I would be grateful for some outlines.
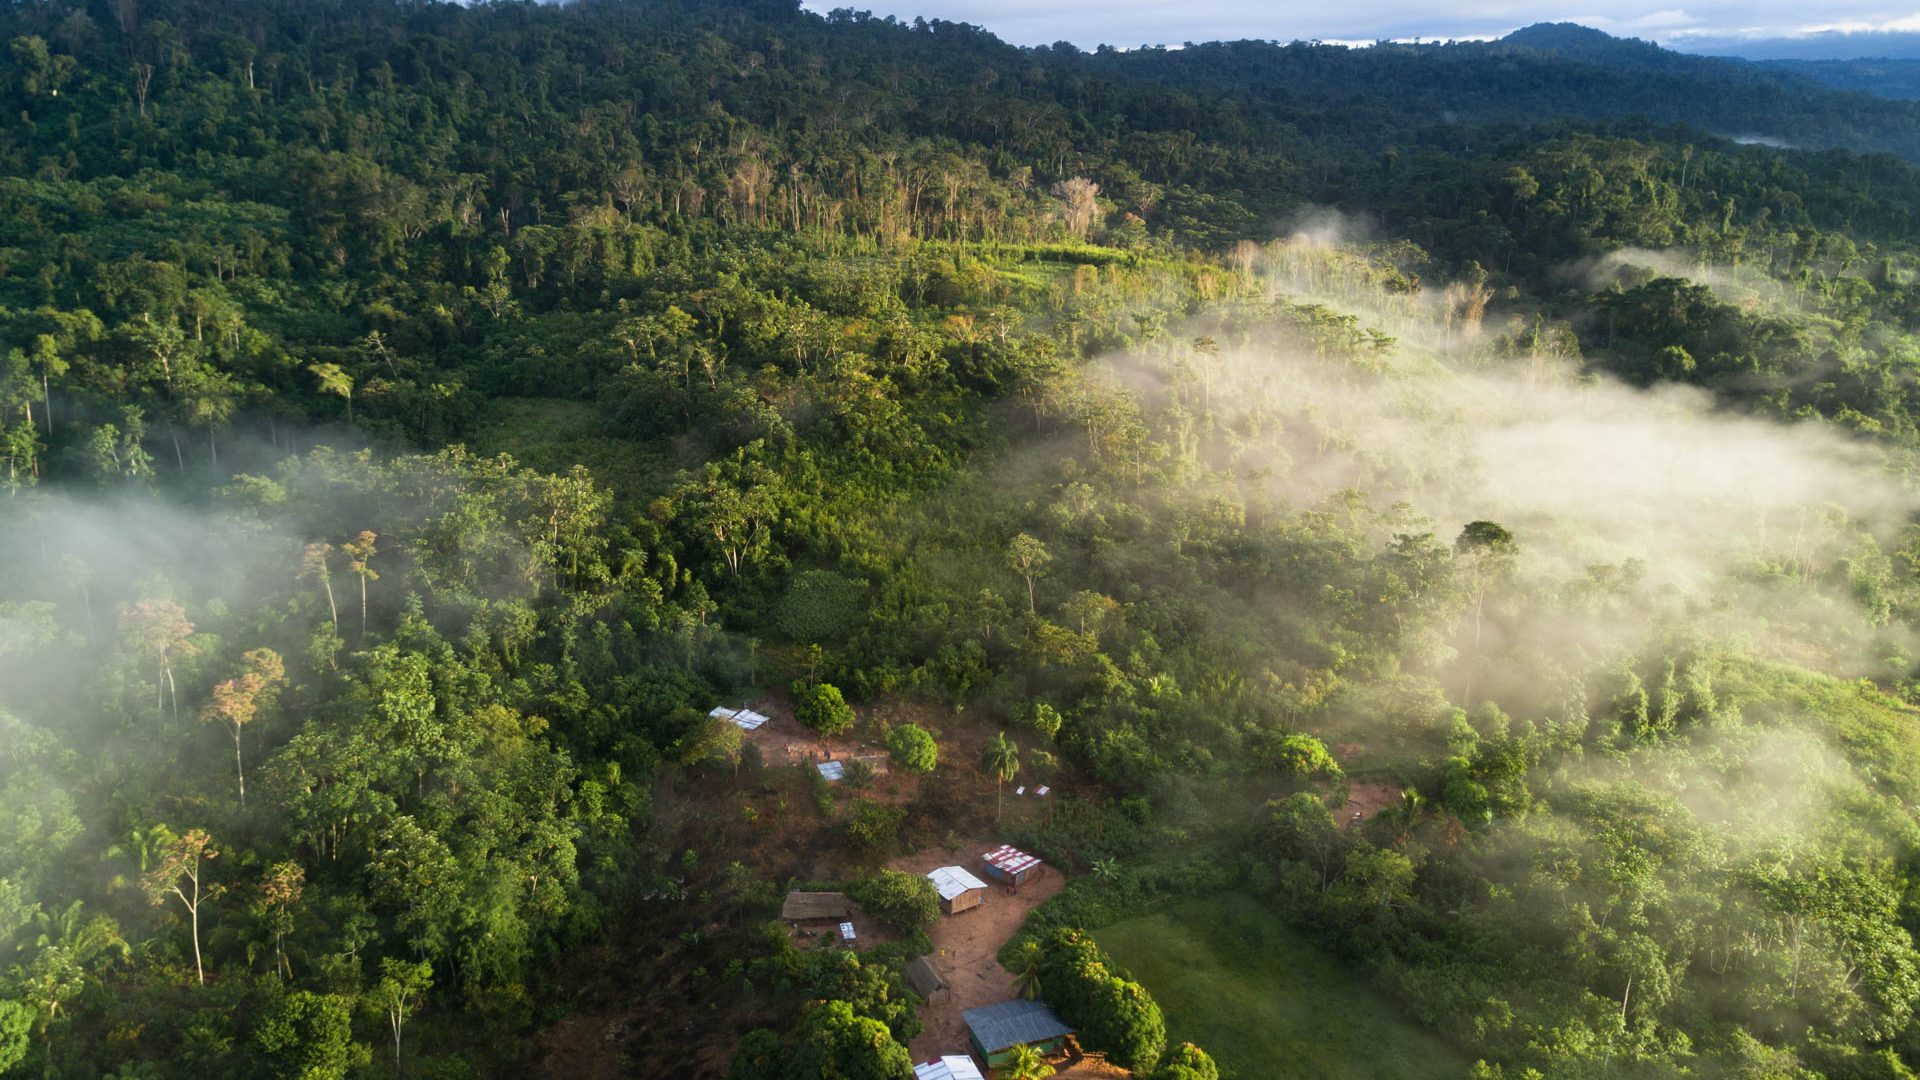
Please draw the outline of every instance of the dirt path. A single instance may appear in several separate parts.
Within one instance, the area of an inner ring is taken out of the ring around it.
[[[914,1061],[927,1061],[944,1054],[969,1053],[969,1042],[961,1014],[966,1010],[1010,999],[1012,975],[996,961],[998,950],[1017,932],[1029,911],[1064,888],[1064,876],[1052,866],[1045,866],[1014,895],[995,884],[983,905],[955,916],[943,915],[928,931],[935,951],[929,956],[951,987],[951,997],[945,1004],[925,1006],[920,1013],[925,1029],[908,1045]],[[985,840],[959,848],[929,850],[893,861],[893,869],[922,874],[941,866],[958,865],[981,877],[980,854],[1000,845],[997,841]]]

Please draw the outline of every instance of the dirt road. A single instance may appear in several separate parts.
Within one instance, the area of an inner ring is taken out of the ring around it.
[[[953,990],[949,1002],[921,1009],[924,1031],[908,1045],[916,1063],[947,1054],[968,1053],[968,1038],[961,1014],[966,1010],[1010,999],[1012,976],[995,959],[1000,948],[1017,932],[1029,911],[1064,888],[1064,877],[1052,866],[1045,866],[1014,895],[998,884],[992,887],[984,904],[955,916],[943,915],[928,932],[935,951],[929,956]],[[999,846],[999,841],[982,840],[962,848],[926,851],[893,861],[893,869],[922,874],[941,866],[957,865],[982,878],[980,854]]]

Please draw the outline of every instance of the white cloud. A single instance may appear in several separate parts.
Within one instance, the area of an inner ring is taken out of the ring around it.
[[[1069,40],[1087,49],[1100,44],[1127,46],[1238,39],[1317,40],[1343,44],[1366,44],[1378,40],[1458,40],[1491,38],[1534,22],[1574,21],[1618,34],[1678,42],[1697,37],[1736,38],[1782,37],[1827,32],[1920,32],[1920,16],[1909,6],[1841,0],[1711,0],[1680,8],[1656,1],[1611,5],[1603,12],[1559,6],[1552,0],[1502,0],[1452,5],[1396,0],[1364,0],[1332,6],[1279,5],[1267,0],[1217,0],[1201,5],[1169,5],[1160,0],[878,0],[857,6],[911,20],[915,15],[978,25],[1014,44],[1030,45]],[[849,0],[805,0],[817,12],[846,5]]]

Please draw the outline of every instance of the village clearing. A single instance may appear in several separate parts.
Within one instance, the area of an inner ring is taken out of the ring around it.
[[[924,1007],[920,1014],[925,1029],[908,1046],[915,1062],[930,1060],[944,1054],[969,1053],[968,1033],[962,1018],[963,1011],[1011,999],[1012,976],[997,960],[998,951],[1017,933],[1029,912],[1064,888],[1065,878],[1055,867],[1043,866],[1015,895],[999,884],[992,885],[983,905],[956,915],[942,915],[927,931],[934,948],[930,956],[952,990],[948,1002]],[[893,861],[890,868],[920,875],[942,866],[957,865],[977,870],[981,854],[999,845],[997,841],[981,840],[967,846],[929,849]]]

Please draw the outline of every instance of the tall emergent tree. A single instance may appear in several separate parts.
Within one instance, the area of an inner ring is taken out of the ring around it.
[[[151,904],[161,906],[170,898],[177,899],[188,912],[197,979],[204,986],[205,980],[200,935],[200,915],[204,900],[212,898],[214,890],[203,886],[203,864],[216,858],[219,854],[212,846],[213,840],[204,830],[194,829],[178,836],[166,835],[151,867],[142,878],[142,890]]]

